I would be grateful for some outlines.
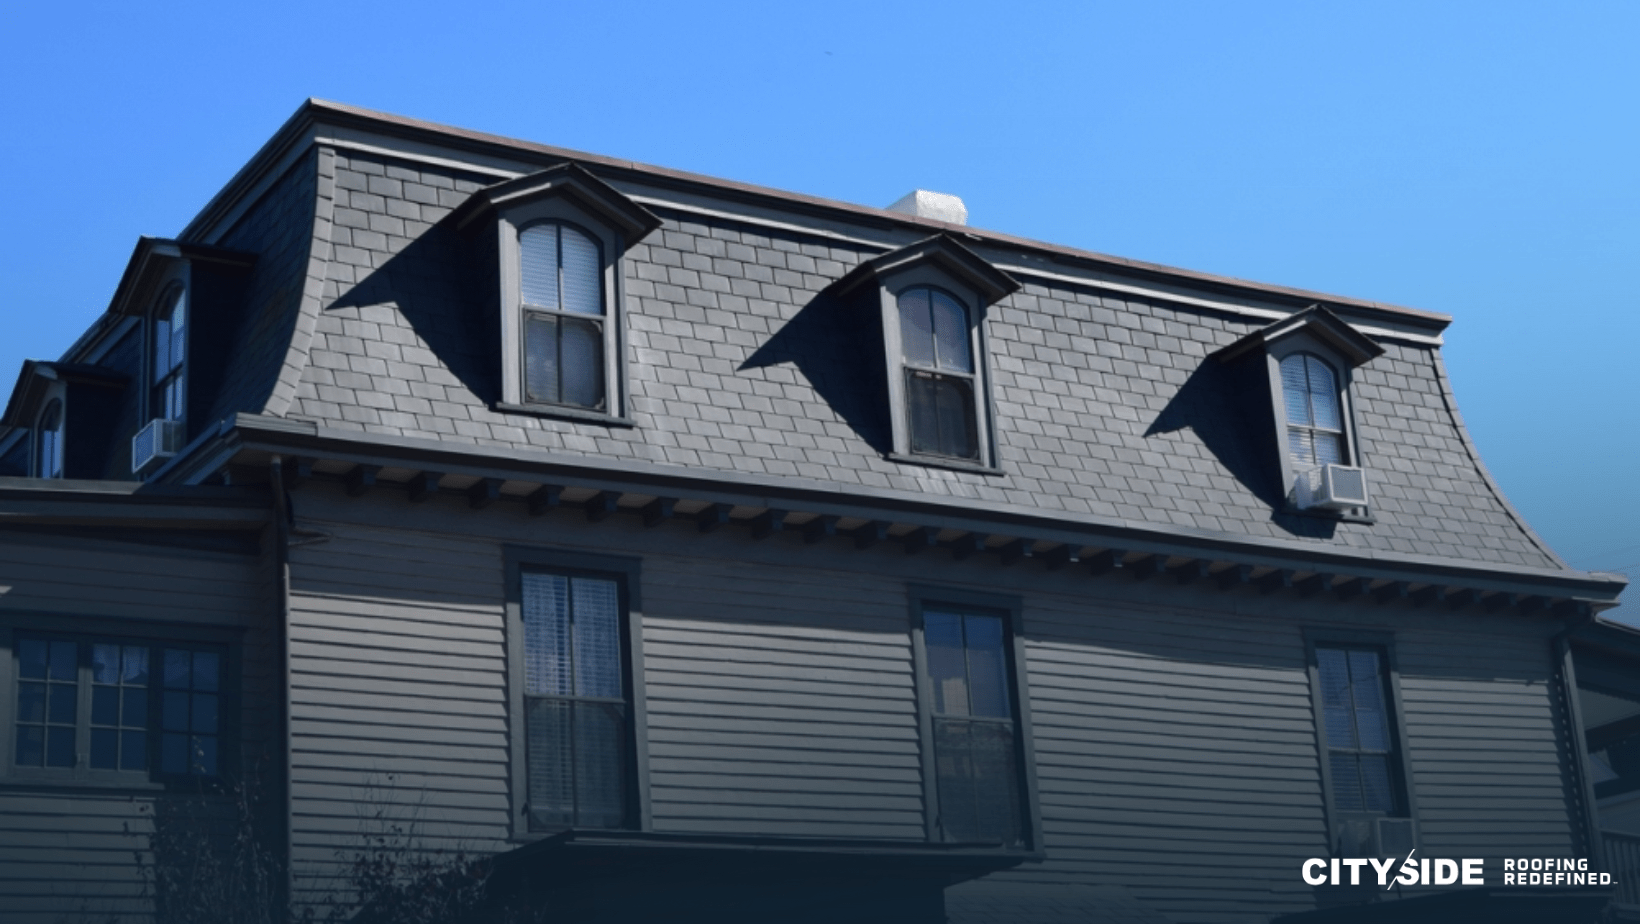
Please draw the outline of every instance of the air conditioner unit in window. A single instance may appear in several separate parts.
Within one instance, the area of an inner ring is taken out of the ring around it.
[[[165,460],[173,457],[181,450],[185,433],[182,420],[153,419],[132,438],[132,470],[134,474],[143,474]]]
[[[1356,817],[1345,818],[1340,824],[1338,841],[1335,845],[1335,855],[1343,857],[1403,857],[1418,846],[1416,823],[1413,819],[1397,817]]]
[[[1366,471],[1358,467],[1329,464],[1316,468],[1298,472],[1295,479],[1295,502],[1302,509],[1317,508],[1335,510],[1343,510],[1368,506]]]

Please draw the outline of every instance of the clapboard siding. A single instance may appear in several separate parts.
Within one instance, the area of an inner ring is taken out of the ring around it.
[[[1306,630],[1370,628],[1393,639],[1405,712],[1402,734],[1430,855],[1486,856],[1521,849],[1569,854],[1575,845],[1548,650],[1551,621],[1345,604],[1081,578],[883,550],[864,553],[781,535],[760,543],[616,523],[591,529],[577,517],[477,516],[450,498],[413,506],[391,496],[351,502],[321,487],[303,507],[331,541],[298,551],[293,567],[292,701],[299,851],[317,872],[360,831],[360,800],[388,798],[393,811],[416,817],[424,844],[504,849],[510,830],[502,555],[505,544],[640,558],[649,801],[655,831],[919,840],[925,835],[907,584],[1010,593],[1021,597],[1036,773],[1047,859],[974,884],[1115,883],[1174,920],[1251,924],[1314,904],[1295,871],[1305,858],[1327,854],[1328,828],[1305,647]]]
[[[202,628],[229,642],[239,674],[225,681],[240,710],[223,718],[237,742],[223,757],[235,780],[273,805],[282,786],[279,746],[281,670],[275,620],[274,572],[271,557],[189,551],[160,544],[88,541],[68,545],[54,539],[14,535],[0,536],[0,624],[17,632],[63,632],[83,638],[118,637],[156,642],[195,642]],[[232,809],[221,797],[204,797],[147,786],[135,789],[53,785],[0,779],[0,920],[9,924],[60,924],[65,921],[140,920],[151,911],[134,858],[153,864],[150,836],[157,816],[172,818],[203,800],[208,813]],[[3,746],[12,747],[10,714]],[[257,821],[272,828],[272,816]]]

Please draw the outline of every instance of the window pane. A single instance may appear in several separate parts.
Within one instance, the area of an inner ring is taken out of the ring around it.
[[[935,745],[941,827],[947,839],[952,841],[1015,844],[1020,840],[1019,802],[1011,723],[973,722],[940,718],[935,723]]]
[[[114,684],[119,682],[119,647],[114,645],[95,644],[91,646],[92,658],[92,679],[95,684]]]
[[[1355,712],[1355,722],[1360,747],[1367,750],[1389,751],[1389,737],[1379,656],[1373,651],[1349,651],[1351,685]]]
[[[155,384],[164,379],[172,369],[171,354],[171,337],[169,320],[162,318],[157,318],[155,322],[154,339],[154,362],[153,371]]]
[[[960,304],[946,294],[934,290],[932,294],[932,318],[938,368],[971,374],[973,368],[969,343],[969,331],[966,312]]]
[[[193,731],[201,733],[214,734],[217,730],[218,697],[214,694],[206,693],[195,693],[192,697],[192,718],[191,727]]]
[[[924,638],[933,690],[935,715],[969,715],[969,704],[961,619],[958,615],[925,610],[924,617]]]
[[[941,376],[936,382],[936,408],[940,447],[933,452],[957,458],[974,458],[977,454],[972,385],[968,380]]]
[[[1341,430],[1342,426],[1338,392],[1333,371],[1327,364],[1312,356],[1305,356],[1308,375],[1308,389],[1314,426],[1331,430]]]
[[[19,677],[27,679],[45,679],[47,675],[47,643],[43,641],[26,639],[18,641],[17,650],[19,669]]]
[[[1345,652],[1333,649],[1317,649],[1318,670],[1321,687],[1328,741],[1328,746],[1335,748],[1354,748],[1356,743],[1350,694],[1348,666]]]
[[[618,588],[614,581],[589,578],[572,578],[574,654],[577,696],[619,698],[623,696],[621,668],[621,653]]]
[[[1000,718],[1010,717],[1007,687],[1007,673],[1004,659],[1003,626],[1001,618],[994,616],[969,615],[964,618],[973,715]]]
[[[528,793],[531,821],[546,825],[574,823],[574,802],[570,702],[530,697],[526,699],[526,714],[528,749]]]
[[[1365,811],[1365,802],[1356,755],[1348,753],[1332,753],[1330,757],[1330,761],[1335,808],[1340,811]]]
[[[113,726],[118,724],[119,718],[119,708],[118,689],[113,687],[98,685],[93,687],[92,711],[91,722],[95,725]]]
[[[187,299],[185,290],[179,290],[170,315],[170,338],[169,361],[173,369],[184,364],[187,323]]]
[[[216,653],[208,652],[195,652],[193,658],[193,688],[202,691],[217,691],[219,684],[220,657]]]
[[[127,683],[147,685],[148,676],[148,649],[141,647],[125,647],[122,654],[122,676]]]
[[[625,726],[623,708],[614,704],[581,702],[575,705],[575,726],[576,780],[578,825],[590,827],[620,827],[624,822],[624,752]]]
[[[18,722],[29,723],[41,723],[45,722],[46,706],[46,683],[20,682],[17,711]]]
[[[1342,464],[1344,460],[1342,448],[1342,435],[1334,433],[1317,432],[1313,434],[1314,456],[1313,461],[1315,465],[1335,464]]]
[[[163,727],[169,731],[186,731],[189,727],[189,693],[177,691],[166,691],[163,696]]]
[[[167,774],[185,774],[189,766],[188,735],[180,733],[167,733],[162,736],[161,755],[161,771]]]
[[[910,444],[912,452],[935,453],[939,451],[940,437],[938,418],[936,406],[937,378],[930,373],[908,369],[906,373],[907,411],[909,416]]]
[[[1362,794],[1364,808],[1369,811],[1389,813],[1395,811],[1395,801],[1391,781],[1388,755],[1361,755],[1359,759],[1363,789]]]
[[[46,767],[73,767],[75,763],[75,729],[71,727],[47,727]]]
[[[164,653],[164,686],[169,688],[186,689],[190,686],[191,676],[191,652],[168,649]]]
[[[592,315],[602,315],[603,309],[601,297],[601,263],[598,246],[593,240],[575,229],[564,227],[562,231],[562,252],[563,310]]]
[[[49,685],[48,698],[48,721],[54,724],[74,725],[76,721],[77,689],[71,685],[54,683]]]
[[[551,316],[526,312],[524,322],[525,375],[526,399],[533,402],[560,403],[558,347],[558,318]]]
[[[147,768],[146,732],[138,730],[122,730],[120,734],[120,770],[141,770]]]
[[[569,638],[569,582],[566,577],[526,572],[522,577],[522,614],[525,631],[525,655],[526,665],[525,694],[530,695],[567,695],[572,692]]]
[[[929,289],[917,288],[902,293],[898,298],[901,326],[902,354],[906,363],[933,367],[936,361]]]
[[[560,329],[562,337],[560,364],[562,377],[561,398],[564,404],[592,408],[602,407],[604,402],[603,341],[601,322],[576,318],[562,318]]]
[[[77,681],[77,655],[78,647],[76,643],[54,641],[49,644],[49,679],[73,682]]]
[[[1294,354],[1282,360],[1280,365],[1285,408],[1288,423],[1309,426],[1314,424],[1308,399],[1309,391],[1304,354]]]
[[[91,732],[90,764],[93,769],[115,769],[117,765],[117,738],[118,732],[113,729],[95,728]]]
[[[1292,459],[1299,463],[1312,466],[1316,464],[1316,454],[1314,444],[1314,432],[1306,429],[1289,428],[1289,448]]]
[[[122,724],[127,727],[143,728],[147,726],[147,689],[143,687],[127,687],[122,692]]]
[[[537,225],[524,230],[520,236],[521,299],[524,304],[553,309],[560,308],[558,293],[558,229],[556,225]]]

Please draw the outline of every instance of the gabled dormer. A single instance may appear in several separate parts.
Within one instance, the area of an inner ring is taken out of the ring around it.
[[[575,163],[567,163],[478,190],[452,215],[456,227],[478,236],[475,273],[494,294],[485,299],[498,319],[500,395],[496,410],[619,424],[627,423],[628,390],[625,372],[625,325],[620,257],[633,245],[661,225],[655,215]]]
[[[903,462],[980,471],[998,470],[990,396],[988,348],[984,322],[989,307],[1018,289],[1020,284],[947,234],[940,234],[863,262],[835,285],[838,297],[857,300],[863,309],[862,334],[882,352],[892,433],[892,459]]]
[[[28,434],[20,439],[27,445],[25,474],[29,477],[89,479],[104,478],[104,463],[110,450],[111,435],[120,412],[121,398],[130,382],[127,374],[91,365],[26,360],[0,422],[0,429],[15,428]]]

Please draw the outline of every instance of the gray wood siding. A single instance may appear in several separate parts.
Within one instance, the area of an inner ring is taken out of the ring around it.
[[[964,888],[974,894],[1032,884],[1116,885],[1175,920],[1253,923],[1315,905],[1299,864],[1328,852],[1327,818],[1304,645],[1305,629],[1371,630],[1392,635],[1424,848],[1430,856],[1576,855],[1547,646],[1555,621],[1199,589],[953,561],[941,552],[909,557],[896,545],[858,553],[845,540],[808,546],[791,533],[756,542],[734,529],[703,538],[687,523],[646,530],[628,517],[589,527],[578,511],[533,518],[507,503],[477,514],[453,496],[413,505],[388,488],[356,501],[320,484],[301,495],[302,524],[333,532],[332,540],[296,552],[293,645],[299,851],[317,871],[360,832],[361,796],[392,776],[392,810],[421,818],[428,846],[508,847],[502,549],[505,543],[640,557],[643,563],[643,639],[652,819],[655,831],[921,839],[923,818],[906,586],[913,583],[1022,596],[1029,699],[1047,859]]]
[[[280,670],[274,615],[273,569],[268,558],[193,552],[135,543],[105,542],[0,533],[0,626],[12,632],[65,632],[85,638],[114,635],[155,641],[198,641],[200,630],[226,630],[240,672],[224,686],[241,705],[226,727],[237,732],[237,775],[251,779],[273,803],[282,784],[278,747]],[[141,915],[148,910],[133,857],[148,849],[156,816],[173,818],[181,801],[201,798],[150,786],[131,788],[0,778],[0,923],[59,924],[66,921],[104,921],[115,915]],[[14,715],[5,715],[4,748],[14,748]],[[10,649],[0,649],[7,685],[13,686]],[[220,797],[207,797],[207,812],[232,806]],[[0,699],[10,706],[15,689],[8,689]]]

